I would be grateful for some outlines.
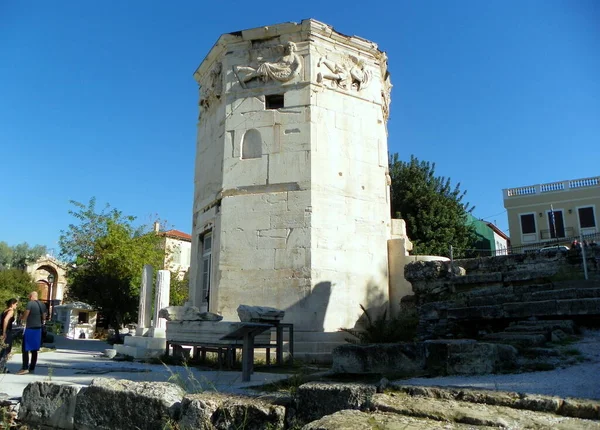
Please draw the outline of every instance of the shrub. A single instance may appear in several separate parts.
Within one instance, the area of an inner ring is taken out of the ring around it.
[[[401,309],[398,315],[388,319],[387,310],[378,316],[373,318],[364,306],[360,305],[363,312],[364,320],[364,329],[350,328],[342,328],[341,330],[354,336],[357,339],[345,338],[347,342],[364,344],[375,343],[391,343],[411,341],[415,340],[418,321],[418,316],[416,308],[401,305]]]

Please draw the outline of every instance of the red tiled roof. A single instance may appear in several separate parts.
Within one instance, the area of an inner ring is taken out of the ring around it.
[[[189,241],[193,240],[192,239],[191,235],[188,234],[180,231],[172,229],[173,230],[166,231],[160,233],[168,237],[184,240]]]

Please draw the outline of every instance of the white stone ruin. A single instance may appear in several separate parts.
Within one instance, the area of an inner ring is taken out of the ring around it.
[[[142,280],[140,291],[140,299],[138,312],[138,326],[136,330],[136,336],[125,336],[123,345],[114,344],[114,349],[120,354],[131,356],[135,359],[143,359],[162,355],[166,349],[166,320],[158,315],[161,309],[168,306],[169,302],[170,286],[170,272],[167,270],[157,270],[155,296],[155,305],[154,318],[150,321],[150,316],[152,313],[152,276],[153,270],[151,265],[145,265],[143,269]]]
[[[346,342],[340,328],[355,327],[362,313],[360,304],[372,311],[398,310],[400,298],[412,292],[402,273],[411,247],[403,221],[390,219],[390,183],[386,125],[389,114],[391,87],[386,54],[372,42],[356,36],[345,36],[326,24],[310,19],[297,23],[288,23],[222,34],[193,75],[199,87],[199,116],[196,150],[191,266],[189,300],[195,308],[224,316],[225,321],[235,321],[239,304],[271,307],[285,311],[284,324],[294,324],[295,358],[319,361],[329,361],[332,348]],[[220,333],[223,323],[176,320],[167,322],[167,339],[172,343],[201,342]],[[211,337],[198,324],[216,331]]]

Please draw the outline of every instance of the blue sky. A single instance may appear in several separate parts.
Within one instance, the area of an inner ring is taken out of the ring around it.
[[[436,162],[436,174],[447,176],[467,190],[467,200],[476,207],[474,215],[494,222],[506,232],[508,225],[502,199],[502,188],[600,175],[600,2],[595,0],[461,1],[333,2],[145,1],[31,1],[5,0],[0,3],[0,157],[3,185],[0,189],[0,241],[46,245],[58,252],[57,239],[71,221],[69,200],[87,202],[92,196],[148,223],[158,216],[180,231],[191,232],[197,87],[191,75],[222,33],[309,18],[325,22],[344,34],[354,34],[376,42],[388,55],[393,86],[388,148],[408,160],[412,154],[423,160]]]

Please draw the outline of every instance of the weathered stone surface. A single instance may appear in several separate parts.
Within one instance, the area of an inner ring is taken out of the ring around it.
[[[568,417],[600,420],[600,402],[593,400],[571,399],[564,399],[557,397],[510,392],[475,389],[438,387],[405,386],[400,384],[392,384],[393,389],[412,396],[426,397],[439,399],[456,400],[467,402],[509,407],[516,409],[524,409],[532,411],[548,412]]]
[[[547,340],[546,336],[543,334],[526,333],[504,332],[500,332],[498,333],[491,333],[483,336],[483,340],[490,342],[498,342],[516,346],[518,347],[541,346],[545,344]]]
[[[586,298],[584,299],[560,300],[556,302],[557,309],[555,315],[600,315],[600,298]]]
[[[164,318],[168,321],[195,321],[200,320],[199,313],[200,315],[199,309],[194,306],[169,306],[159,310],[159,317]]]
[[[492,306],[478,306],[472,307],[450,308],[447,311],[447,317],[450,319],[496,319],[505,317],[505,312],[502,305],[494,305]]]
[[[575,323],[571,320],[532,320],[530,321],[520,321],[517,323],[512,323],[504,330],[507,332],[534,332],[538,331],[547,333],[559,329],[568,334],[574,334],[575,330]]]
[[[423,372],[425,363],[423,349],[423,345],[419,343],[397,343],[395,344],[381,344],[359,345],[350,344],[337,346],[332,353],[332,371],[336,373],[350,373],[357,374],[380,373],[392,373],[402,375],[417,375]]]
[[[424,342],[426,353],[426,371],[432,375],[481,374],[491,373],[516,367],[517,351],[512,346],[477,342],[478,341],[466,339],[464,340],[436,340]]]
[[[558,272],[558,267],[554,266],[550,266],[544,270],[522,270],[512,271],[504,273],[503,278],[503,282],[515,282],[532,281],[548,279],[554,275]]]
[[[18,415],[18,419],[29,424],[46,426],[64,429],[72,429],[77,395],[82,387],[81,385],[63,383],[43,382],[31,382],[24,389]]]
[[[509,407],[464,402],[455,400],[427,398],[391,393],[393,394],[375,394],[372,400],[372,407],[379,411],[417,417],[422,417],[444,422],[451,422],[496,428],[548,428],[569,430],[600,429],[600,422],[560,416],[548,413],[514,409]]]
[[[454,285],[464,285],[473,284],[474,286],[478,284],[489,283],[496,283],[502,281],[502,273],[496,272],[497,273],[492,273],[472,274],[474,275],[467,274],[463,276],[453,278],[452,281]]]
[[[281,321],[285,315],[285,311],[270,307],[262,306],[257,306],[241,305],[236,309],[241,322],[275,321]]]
[[[237,429],[256,430],[268,428],[273,429],[284,429],[285,407],[280,405],[274,405],[258,399],[248,397],[229,395],[218,393],[202,393],[200,394],[188,395],[183,398],[181,409],[181,417],[179,423],[180,430],[205,429]]]
[[[88,387],[81,389],[76,402],[74,418],[75,428],[83,430],[102,429],[121,429],[126,430],[130,429],[151,430],[165,428],[170,422],[178,417],[182,399],[184,395],[183,390],[175,384],[155,382],[137,382],[126,380],[119,380],[108,378],[97,378]]]
[[[343,410],[310,423],[301,428],[303,430],[371,430],[375,429],[398,430],[437,430],[472,429],[473,427],[469,425],[436,421],[425,418],[417,418],[389,413],[370,413],[353,410]]]
[[[309,422],[331,414],[341,410],[350,409],[364,409],[369,407],[372,397],[376,391],[376,386],[361,384],[327,383],[311,382],[301,385],[298,389],[297,393],[298,397],[298,408],[297,412],[300,420],[303,422]]]
[[[209,312],[200,312],[198,308],[194,306],[169,306],[159,311],[159,317],[164,318],[168,321],[221,321],[224,316]]]
[[[505,317],[510,318],[526,318],[532,316],[553,316],[557,315],[557,301],[553,300],[547,300],[545,301],[509,303],[505,303],[503,306]]]
[[[223,320],[223,316],[215,313],[209,312],[201,312],[199,315],[201,321],[212,321],[214,322]]]
[[[406,279],[410,282],[441,279],[449,279],[457,276],[461,276],[465,274],[464,269],[463,269],[457,265],[452,265],[451,262],[439,261],[418,261],[407,264],[405,267],[404,274]]]

